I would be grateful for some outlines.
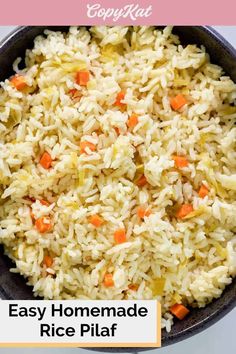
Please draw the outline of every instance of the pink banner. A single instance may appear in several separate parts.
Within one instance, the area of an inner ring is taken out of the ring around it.
[[[186,25],[193,24],[236,25],[236,18],[235,14],[236,6],[236,0],[224,0],[222,1],[214,0],[123,0],[61,0],[8,0],[1,3],[0,21],[0,25],[94,25],[148,25],[179,24]]]

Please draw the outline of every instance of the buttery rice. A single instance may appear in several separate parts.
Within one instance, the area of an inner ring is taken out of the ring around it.
[[[8,79],[0,83],[0,241],[4,246],[6,254],[17,264],[12,271],[21,273],[33,287],[34,294],[49,299],[156,299],[161,300],[163,311],[162,326],[169,331],[173,322],[169,307],[177,302],[186,305],[202,307],[219,296],[236,273],[236,154],[235,150],[236,138],[236,86],[219,66],[212,64],[204,48],[193,45],[183,46],[170,27],[160,30],[153,27],[105,27],[101,26],[88,29],[71,27],[68,33],[45,31],[45,36],[36,37],[33,49],[26,51],[25,69],[18,70],[19,58],[14,64],[14,70],[25,77],[28,87],[21,91],[16,90]],[[31,216],[31,210],[35,218],[47,215],[53,220],[53,231],[42,234],[37,231]],[[175,207],[184,203],[192,204],[194,211],[183,219],[175,218]],[[85,69],[90,71],[89,85],[81,87],[75,83],[75,72]],[[170,107],[170,98],[182,93],[187,100],[187,104],[177,112]],[[41,167],[38,161],[45,150],[53,157],[52,167],[48,170]],[[127,242],[115,246],[113,233],[120,228],[126,229]],[[185,155],[189,162],[187,167],[176,169],[171,155]],[[97,146],[95,152],[80,153],[80,140],[90,141]],[[142,220],[136,215],[139,205],[149,205],[152,214]],[[96,229],[89,221],[90,215],[99,214],[105,221]],[[120,90],[125,91],[124,109],[113,105]],[[127,127],[127,118],[134,113],[138,116],[138,123],[133,130]],[[106,287],[102,283],[106,272],[113,274],[114,287]],[[203,182],[210,192],[205,198],[200,198],[197,191]],[[46,269],[43,260],[45,253],[54,257],[52,266]],[[74,88],[83,95],[77,103],[68,92]],[[143,172],[148,182],[144,187],[138,187],[136,181]],[[50,206],[42,205],[40,199],[48,200]],[[132,283],[138,286],[136,291],[128,288]],[[26,197],[35,198],[33,202]]]

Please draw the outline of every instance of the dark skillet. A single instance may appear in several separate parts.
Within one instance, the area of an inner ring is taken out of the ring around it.
[[[163,331],[162,336],[162,345],[166,346],[182,340],[207,328],[228,313],[236,304],[236,278],[231,285],[227,286],[224,292],[220,298],[215,300],[203,309],[192,309],[190,315],[184,321],[176,321],[170,333]],[[236,51],[228,42],[210,27],[198,26],[176,26],[173,31],[179,35],[182,42],[188,44],[193,44],[204,45],[211,57],[211,61],[222,66],[227,74],[236,82]],[[3,80],[12,74],[12,63],[19,56],[24,57],[26,49],[32,47],[33,40],[37,35],[42,34],[46,26],[38,26],[34,27],[26,26],[18,28],[5,39],[0,45],[0,80]],[[9,269],[12,265],[11,261],[3,255],[3,250],[0,248],[0,297],[4,299],[34,299],[31,288],[26,285],[26,281],[19,275],[10,273]],[[105,352],[134,352],[149,349],[145,348],[97,348],[94,350],[99,350]],[[66,31],[69,27],[54,27],[49,28],[55,30]]]

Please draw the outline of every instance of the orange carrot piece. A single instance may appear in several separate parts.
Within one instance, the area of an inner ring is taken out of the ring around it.
[[[74,102],[79,102],[82,96],[82,94],[78,90],[74,88],[74,89],[69,90],[69,93],[71,97]]]
[[[49,169],[51,167],[52,161],[51,155],[47,152],[46,153],[45,151],[41,157],[39,162],[41,166],[45,169]]]
[[[137,186],[142,187],[146,185],[147,184],[147,180],[145,176],[143,175],[141,176],[140,177],[137,181],[137,183],[136,181]]]
[[[177,111],[178,110],[186,104],[187,102],[186,98],[183,95],[179,94],[177,96],[173,97],[170,101],[171,106],[173,110]]]
[[[142,206],[139,206],[137,210],[137,213],[138,217],[143,219],[146,215],[147,217],[151,215],[151,210]]]
[[[50,268],[52,266],[53,262],[52,256],[51,258],[49,255],[45,255],[43,261],[43,263],[47,266],[45,267]]]
[[[119,229],[115,231],[114,234],[115,243],[118,244],[120,244],[126,242],[126,234],[125,229]]]
[[[193,211],[193,206],[190,204],[183,204],[179,209],[176,214],[177,219],[178,218],[182,218],[181,219],[183,218]]]
[[[81,70],[76,73],[76,83],[80,85],[81,86],[86,86],[89,80],[90,76],[90,75],[89,71],[83,70],[85,71]]]
[[[130,284],[129,283],[128,288],[133,291],[137,291],[139,286],[137,285],[139,284]]]
[[[176,304],[172,306],[171,305],[170,312],[179,319],[181,320],[185,318],[186,315],[190,312],[184,305],[180,304]]]
[[[180,168],[187,167],[189,162],[188,161],[186,157],[184,156],[179,156],[175,155],[171,157],[173,158],[171,159],[173,159],[175,163],[175,167]]]
[[[51,230],[52,229],[52,225],[51,220],[49,217],[44,216],[40,218],[35,221],[35,226],[37,230],[41,233],[45,233]]]
[[[106,273],[104,277],[104,279],[103,283],[105,287],[112,287],[114,286],[113,275],[109,273]]]
[[[48,207],[50,204],[48,201],[41,199],[40,202],[41,204]]]
[[[95,151],[96,150],[96,146],[92,143],[87,141],[81,141],[80,144],[81,153],[86,153],[87,155],[86,148],[88,148],[92,151]]]
[[[207,187],[203,184],[202,184],[198,192],[199,197],[202,198],[203,198],[208,195],[209,191]]]
[[[116,100],[114,104],[116,106],[124,107],[126,104],[121,102],[123,99],[124,101],[125,96],[125,92],[123,91],[121,91],[117,94],[116,99]]]
[[[26,81],[24,76],[20,75],[17,75],[13,76],[10,80],[11,84],[18,90],[20,91],[24,89],[27,85]]]
[[[91,224],[92,224],[96,227],[100,227],[104,222],[104,220],[98,215],[92,215],[89,220]]]
[[[134,128],[138,123],[138,116],[136,114],[132,114],[127,121],[127,126],[130,128]]]

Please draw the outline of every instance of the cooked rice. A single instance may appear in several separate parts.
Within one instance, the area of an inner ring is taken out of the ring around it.
[[[22,92],[16,90],[8,79],[1,83],[0,96],[0,204],[0,241],[17,266],[12,271],[21,273],[33,287],[34,294],[49,299],[156,299],[161,300],[163,312],[162,326],[169,330],[174,319],[169,311],[170,306],[177,302],[192,306],[202,307],[219,296],[236,273],[236,154],[235,150],[236,138],[236,86],[220,67],[211,63],[205,48],[194,45],[183,46],[170,27],[160,30],[153,27],[102,27],[70,28],[68,33],[45,31],[45,36],[37,36],[33,49],[26,52],[26,69],[18,70],[19,58],[14,64],[14,70],[24,76],[29,87]],[[37,232],[30,211],[36,219],[46,215],[53,219],[53,231],[42,234]],[[75,83],[75,71],[87,68],[92,76],[86,88]],[[193,204],[194,212],[184,219],[175,218],[175,207],[184,203]],[[171,109],[170,98],[180,93],[186,97],[187,105],[177,112]],[[44,150],[49,152],[54,161],[51,169],[46,170],[38,163]],[[127,242],[115,246],[113,234],[119,227],[126,230]],[[181,169],[175,169],[172,155],[188,156],[189,165]],[[81,154],[79,145],[81,138],[96,145],[96,151]],[[152,214],[142,220],[137,216],[138,205],[149,205]],[[89,221],[90,215],[98,214],[106,221],[96,229]],[[124,109],[113,105],[120,90],[125,90]],[[134,113],[138,115],[138,123],[133,130],[127,128],[127,118]],[[102,283],[106,272],[113,274],[114,287],[106,287]],[[74,87],[83,94],[78,102],[72,99],[68,91]],[[142,168],[148,184],[139,188],[136,182]],[[204,199],[198,196],[199,187],[203,182],[210,192]],[[45,252],[53,257],[53,265],[46,270],[43,260]],[[130,284],[138,284],[138,290],[128,289]],[[159,288],[160,278],[165,287],[162,294]],[[47,200],[51,205],[41,205],[40,199]],[[34,203],[25,197],[36,198]]]

